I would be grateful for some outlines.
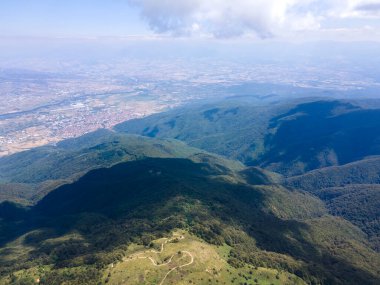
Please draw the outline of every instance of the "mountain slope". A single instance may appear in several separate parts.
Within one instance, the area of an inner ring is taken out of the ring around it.
[[[378,251],[380,250],[380,159],[376,157],[371,158],[340,166],[327,167],[322,169],[315,170],[302,175],[289,178],[285,181],[287,185],[298,189],[303,189],[317,196],[324,201],[331,214],[343,217],[359,227],[368,235],[374,248]]]
[[[211,244],[229,247],[225,260],[236,269],[252,266],[278,268],[295,274],[308,282],[332,284],[374,284],[379,281],[380,256],[370,249],[363,233],[346,221],[326,215],[326,211],[320,200],[303,192],[293,191],[268,183],[272,179],[258,169],[246,171],[235,171],[226,164],[222,165],[219,158],[208,155],[206,159],[201,158],[196,161],[180,158],[150,158],[121,163],[110,168],[93,170],[74,183],[62,186],[51,192],[33,207],[23,213],[22,209],[10,206],[4,210],[1,231],[3,248],[0,252],[1,274],[5,276],[22,268],[29,268],[25,272],[34,271],[38,264],[43,265],[47,273],[40,271],[41,280],[66,280],[67,284],[76,284],[67,280],[76,269],[76,276],[81,276],[83,284],[96,284],[102,277],[102,273],[113,263],[122,261],[128,246],[135,242],[149,245],[152,240],[165,236],[178,229],[185,230]]]
[[[368,156],[380,154],[380,110],[361,110],[350,104],[345,104],[338,101],[328,102],[317,102],[302,104],[279,117],[273,118],[270,127],[276,130],[274,134],[267,136],[266,141],[269,150],[260,160],[260,165],[271,170],[283,173],[289,176],[303,173],[311,170],[328,166],[340,165],[362,159]]]
[[[169,140],[153,140],[149,138],[132,135],[120,134],[106,130],[100,130],[81,137],[60,142],[55,146],[46,146],[0,158],[0,201],[9,200],[27,203],[36,202],[51,190],[63,184],[71,182],[90,170],[103,167],[108,167],[123,161],[131,161],[151,157],[192,157],[197,160],[196,154],[200,153],[206,155],[204,151],[192,148],[179,141]],[[230,161],[230,167],[238,169],[242,167],[239,163]],[[226,165],[227,161],[220,157],[221,162]]]
[[[380,109],[363,109],[343,101],[312,101],[301,103],[281,103],[265,106],[234,103],[187,108],[156,115],[144,119],[125,122],[115,127],[117,131],[161,138],[174,138],[182,140],[191,145],[241,161],[249,165],[258,166],[289,176],[298,175],[314,169],[349,163],[362,159],[368,156],[380,154]]]
[[[311,171],[302,175],[290,177],[291,178],[286,179],[286,184],[292,187],[306,190],[310,192],[316,191],[319,189],[334,187],[338,187],[353,184],[380,184],[380,157],[373,157],[370,158],[339,166],[333,166]]]
[[[343,101],[333,100],[315,101],[308,99],[301,103],[293,102],[286,104],[281,103],[264,107],[258,107],[248,103],[242,104],[234,103],[188,108],[157,115],[145,119],[122,123],[116,130],[157,137],[176,137],[190,144],[238,159],[249,165],[257,166],[283,174],[285,179],[277,177],[270,183],[281,183],[297,189],[302,189],[316,195],[325,202],[331,214],[337,215],[349,220],[359,227],[368,235],[373,247],[378,250],[380,247],[379,243],[380,223],[377,187],[366,184],[380,184],[380,159],[375,156],[380,154],[380,110],[375,108],[365,108],[363,102],[358,100],[356,105]]]
[[[270,119],[274,116],[279,114],[282,110],[286,111],[287,109],[280,106],[259,106],[248,103],[233,102],[227,103],[222,102],[209,105],[193,106],[170,111],[166,113],[158,114],[142,119],[128,121],[116,126],[115,131],[142,135],[144,136],[160,138],[174,138],[185,142],[192,146],[223,155],[233,159],[237,159],[244,162],[256,159],[264,150],[264,139]]]
[[[380,185],[367,185],[362,184],[358,185],[350,185],[341,187],[321,189],[318,193],[318,195],[322,200],[326,201],[326,205],[332,214],[343,217],[347,220],[358,226],[360,228],[367,234],[371,243],[376,250],[380,252]]]
[[[279,279],[287,278],[301,284],[380,284],[380,256],[378,252],[379,214],[378,163],[379,145],[379,109],[366,110],[342,101],[317,101],[299,104],[275,105],[265,107],[232,103],[184,108],[144,119],[124,123],[115,129],[121,132],[142,134],[146,137],[103,130],[75,139],[0,159],[0,190],[4,199],[14,201],[0,203],[0,284],[34,284],[37,277],[41,284],[103,284],[107,281],[116,284],[133,275],[137,284],[161,279],[163,271],[154,270],[156,259],[145,254],[164,250],[155,243],[164,239],[171,240],[178,232],[202,249],[192,255],[191,245],[170,256],[159,256],[159,262],[179,268],[192,257],[198,258],[176,276],[185,280],[200,280],[202,285],[244,279],[248,282],[251,270],[267,271],[269,280],[276,271]],[[133,265],[148,270],[136,275],[117,271],[112,268],[124,268],[137,252],[144,255],[147,263]],[[241,160],[251,166],[245,167],[240,163],[186,145],[172,138],[183,140],[191,145]],[[192,273],[210,270],[210,281]],[[212,260],[202,261],[203,249],[212,253]],[[202,262],[210,262],[223,267],[215,271]],[[13,202],[20,201],[28,207]],[[277,170],[281,175],[268,170]]]

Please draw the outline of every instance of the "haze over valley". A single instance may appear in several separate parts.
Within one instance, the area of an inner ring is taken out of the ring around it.
[[[136,53],[142,44],[125,40],[112,41],[107,44],[101,43],[108,40],[94,40],[93,46],[94,54],[85,55],[81,49],[79,54],[67,55],[68,51],[76,49],[80,44],[64,40],[38,40],[48,45],[56,41],[61,42],[63,47],[49,49],[45,47],[20,60],[5,59],[0,66],[0,94],[2,102],[0,109],[0,156],[6,155],[69,138],[76,137],[99,128],[110,128],[126,120],[138,118],[186,104],[206,100],[220,100],[224,98],[247,96],[257,97],[259,101],[293,99],[304,97],[345,98],[376,98],[380,79],[372,74],[375,63],[364,62],[351,69],[355,63],[348,52],[345,56],[346,44],[287,44],[285,50],[261,43],[234,45],[230,46],[225,43],[200,43],[194,52],[200,56],[196,59],[190,50],[182,50],[184,43],[162,43],[156,49],[157,57],[150,51],[143,50],[135,57],[130,55]],[[336,45],[338,50],[343,52],[340,57],[331,56],[323,62],[316,62],[313,56],[314,48],[326,52]],[[43,58],[41,51],[54,54],[55,58]],[[272,57],[266,48],[271,48],[276,56]],[[369,57],[376,51],[372,50],[365,58]],[[147,45],[155,45],[153,41],[148,41]],[[3,48],[9,48],[6,40]],[[164,54],[166,49],[170,50],[169,55]],[[183,51],[179,53],[172,45]],[[82,40],[87,46],[91,43]],[[356,54],[362,49],[358,46]]]

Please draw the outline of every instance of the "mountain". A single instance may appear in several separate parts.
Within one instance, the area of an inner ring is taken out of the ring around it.
[[[212,104],[189,106],[150,116],[146,118],[128,121],[118,125],[114,129],[119,132],[135,134],[157,138],[172,138],[183,141],[192,146],[223,155],[232,159],[237,159],[243,162],[253,161],[259,157],[264,151],[264,140],[267,133],[267,129],[271,118],[288,110],[288,106],[276,105],[257,105],[247,102],[227,101],[229,102],[217,102]]]
[[[304,190],[322,199],[331,214],[345,218],[361,228],[368,236],[373,248],[379,250],[380,219],[378,189],[380,182],[380,167],[378,155],[380,154],[380,109],[366,100],[357,100],[353,103],[335,100],[316,100],[310,99],[303,102],[293,102],[272,104],[264,107],[252,105],[247,102],[241,103],[237,102],[223,103],[212,108],[208,106],[196,106],[157,115],[144,119],[124,123],[116,127],[118,131],[162,138],[175,137],[192,145],[239,160],[246,164],[259,167],[282,174],[285,178],[277,176],[276,183],[283,183],[288,187]]]
[[[188,241],[198,242],[199,252],[193,248],[194,254],[178,240],[178,256],[186,259],[185,254],[194,258],[194,267],[181,271],[182,277],[167,277],[196,279],[199,284],[216,284],[221,280],[228,282],[252,275],[253,279],[264,278],[262,273],[275,268],[276,275],[264,275],[273,283],[287,276],[289,284],[311,283],[316,284],[374,284],[380,281],[380,255],[370,248],[363,232],[345,220],[328,215],[324,204],[312,195],[275,184],[276,175],[271,176],[258,168],[236,169],[233,164],[216,156],[199,152],[191,158],[145,158],[120,163],[110,167],[93,170],[72,183],[61,186],[50,192],[34,206],[27,208],[8,202],[0,204],[1,225],[0,274],[2,284],[26,284],[21,282],[38,278],[41,284],[101,284],[109,282],[119,283],[112,274],[117,274],[122,279],[142,266],[150,273],[146,276],[138,274],[137,285],[162,276],[147,263],[142,263],[136,268],[132,266],[135,254],[148,254],[142,245],[155,247],[154,240],[172,236],[180,230]],[[206,248],[216,256],[207,262],[221,262],[215,273],[206,273],[200,252]],[[112,269],[127,267],[126,274]],[[137,247],[140,251],[132,250]]]
[[[276,130],[273,135],[268,135],[266,139],[268,147],[266,154],[260,159],[259,164],[263,167],[289,175],[297,175],[311,170],[329,166],[345,164],[359,160],[371,155],[380,155],[380,109],[368,110],[360,109],[350,104],[337,101],[321,101],[302,104],[282,115],[271,119],[270,128]]]
[[[132,135],[120,134],[107,130],[99,130],[74,139],[64,140],[55,146],[46,146],[0,158],[0,201],[10,200],[27,204],[36,202],[50,191],[63,184],[72,182],[90,170],[103,167],[109,167],[120,162],[137,160],[146,157],[169,157],[184,158],[207,152],[189,147],[180,141],[168,140],[153,140],[149,138]],[[237,162],[230,162],[232,167],[243,167]],[[219,157],[220,161],[224,159]]]
[[[364,231],[368,235],[372,245],[378,252],[380,249],[380,157],[373,157],[344,165],[328,167],[312,171],[302,175],[291,177],[286,180],[286,185],[293,188],[302,189],[317,196],[324,201],[331,214],[340,216],[350,221]]]
[[[354,184],[380,184],[380,157],[371,157],[369,158],[338,166],[332,166],[319,169],[308,172],[302,175],[290,177],[286,179],[286,184],[295,188],[303,189],[309,192],[316,191],[320,189],[334,187],[339,187]]]
[[[202,284],[380,284],[379,226],[380,222],[379,135],[379,109],[367,107],[363,104],[332,100],[305,100],[284,103],[272,101],[269,105],[231,101],[186,107],[121,124],[113,130],[100,130],[75,139],[0,158],[0,284]]]
[[[248,165],[257,166],[289,176],[299,175],[311,170],[325,167],[350,163],[364,158],[368,156],[380,154],[380,109],[365,109],[344,101],[332,101],[293,102],[273,104],[264,107],[255,105],[234,103],[216,105],[212,108],[206,105],[186,108],[152,116],[144,119],[125,122],[115,127],[116,131],[137,134],[151,137],[179,139],[193,146],[226,156],[232,159],[237,159]]]
[[[380,185],[365,185],[362,184],[358,185],[350,185],[342,187],[338,187],[323,189],[318,193],[318,197],[325,201],[330,213],[334,215],[343,217],[363,230],[367,234],[372,245],[375,250],[380,251]]]

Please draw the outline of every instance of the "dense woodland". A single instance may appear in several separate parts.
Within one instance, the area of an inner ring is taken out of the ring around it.
[[[123,124],[115,130],[135,133],[127,134],[103,130],[53,146],[44,147],[0,159],[0,256],[0,284],[36,284],[34,279],[16,273],[23,269],[35,270],[40,278],[40,284],[104,284],[103,271],[109,264],[122,260],[129,244],[136,243],[149,247],[152,240],[169,235],[174,229],[183,229],[214,245],[229,245],[228,263],[238,269],[246,265],[280,269],[297,275],[308,284],[378,284],[380,280],[379,228],[380,218],[379,159],[371,156],[380,155],[378,140],[380,124],[376,110],[364,111],[354,105],[339,101],[318,102],[312,103],[296,103],[266,107],[266,117],[260,117],[260,108],[234,103],[217,107],[198,106]],[[363,134],[364,142],[358,150],[348,143],[359,128],[362,132],[364,122],[369,134]],[[209,153],[214,152],[240,161],[231,160]],[[177,139],[182,140],[203,150],[188,146]],[[146,137],[137,136],[139,128]],[[319,126],[307,132],[309,125]]]

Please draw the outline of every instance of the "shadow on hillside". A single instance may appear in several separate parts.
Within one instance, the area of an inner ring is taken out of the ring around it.
[[[269,128],[276,129],[275,134],[268,134],[265,139],[265,145],[269,151],[263,156],[259,162],[261,166],[269,167],[273,170],[288,175],[297,175],[307,171],[322,167],[349,163],[371,155],[378,155],[380,150],[379,145],[380,121],[380,110],[362,110],[350,104],[337,101],[322,101],[302,104],[282,115],[272,118]],[[296,168],[300,163],[303,167]]]
[[[223,239],[223,228],[229,226],[242,228],[249,235],[255,239],[260,249],[289,255],[306,263],[302,271],[295,273],[304,277],[311,273],[327,280],[326,284],[339,284],[334,276],[341,280],[341,284],[371,284],[377,277],[353,267],[348,261],[338,259],[314,244],[306,237],[310,229],[308,225],[300,221],[282,220],[268,213],[263,207],[266,198],[265,193],[245,184],[230,183],[216,177],[223,174],[220,169],[209,164],[196,163],[185,159],[149,159],[123,163],[110,168],[91,171],[76,182],[72,184],[62,186],[50,193],[30,210],[20,210],[15,204],[7,205],[7,210],[2,212],[1,246],[25,234],[24,245],[35,247],[28,257],[41,262],[55,260],[57,267],[74,266],[74,258],[84,255],[83,262],[87,264],[96,264],[102,267],[120,258],[120,251],[112,252],[131,242],[138,242],[147,245],[154,239],[165,234],[176,228],[188,228],[197,229],[199,235],[212,242],[217,242]],[[9,259],[11,252],[4,250],[0,252],[0,267],[3,273],[18,267],[23,260],[15,260]],[[70,233],[78,233],[65,238],[57,238]],[[11,213],[17,208],[17,216]]]

